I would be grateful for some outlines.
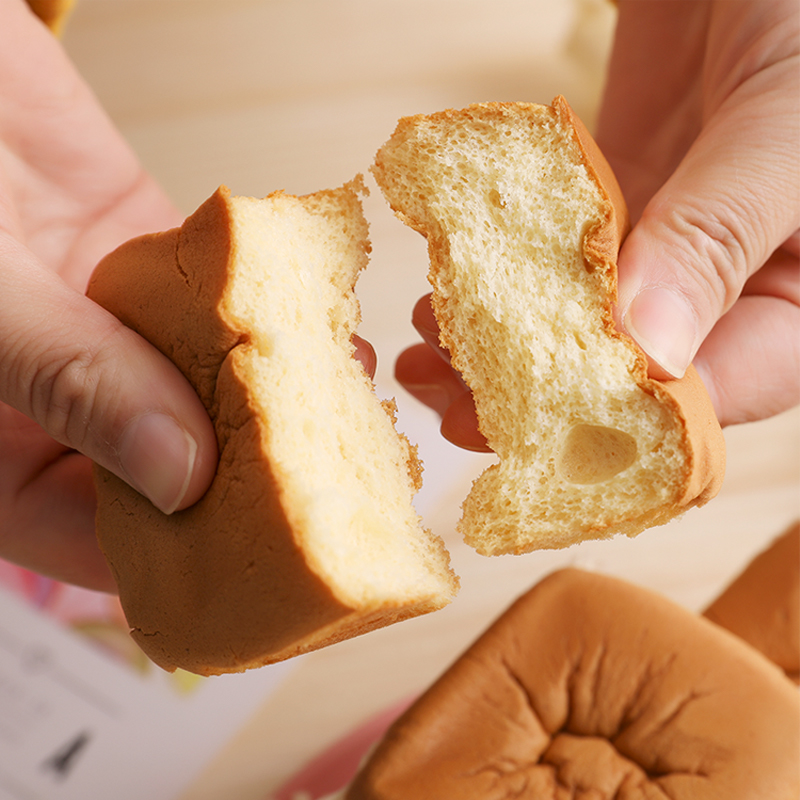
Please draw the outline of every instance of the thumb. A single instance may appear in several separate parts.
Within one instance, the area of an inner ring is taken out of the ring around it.
[[[217,447],[213,426],[203,406],[185,377],[165,356],[99,306],[65,284],[16,241],[7,238],[0,246],[0,399],[35,421],[55,440],[82,453],[128,482],[167,514],[191,505],[203,495],[215,474]]]
[[[619,260],[618,322],[646,352],[654,378],[681,377],[711,329],[737,300],[745,283],[800,226],[800,203],[798,199],[798,94],[771,74],[772,85],[754,78],[727,99],[707,124],[673,175],[652,199],[621,249]]]

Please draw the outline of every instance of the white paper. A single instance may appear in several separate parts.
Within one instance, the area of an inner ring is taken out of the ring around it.
[[[277,686],[293,665],[293,661],[236,675],[203,678],[179,672],[172,675],[141,659],[129,646],[111,597],[59,584],[3,564],[0,570],[0,800],[173,800],[183,792],[213,756]],[[99,642],[116,642],[110,650]]]

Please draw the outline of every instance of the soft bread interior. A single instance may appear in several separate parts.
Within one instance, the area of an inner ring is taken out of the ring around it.
[[[233,351],[236,372],[243,376],[251,391],[254,413],[260,420],[263,445],[279,478],[284,508],[314,570],[330,585],[340,601],[350,604],[405,602],[411,594],[420,597],[449,593],[451,580],[443,550],[433,545],[408,499],[419,487],[421,466],[407,440],[395,432],[391,405],[381,405],[361,364],[353,356],[352,336],[359,321],[359,309],[353,288],[359,269],[366,265],[366,224],[361,216],[341,214],[342,196],[321,193],[308,200],[279,194],[266,201],[244,197],[231,198],[234,247],[232,276],[225,304],[233,326],[250,332],[247,340]]]
[[[587,243],[609,222],[610,201],[589,169],[573,127],[551,107],[496,104],[404,120],[378,155],[372,171],[390,203],[405,221],[428,236],[434,309],[453,363],[473,391],[481,430],[500,460],[479,478],[465,503],[461,528],[469,542],[483,553],[520,552],[538,547],[562,547],[589,535],[639,531],[642,515],[676,501],[689,469],[681,420],[634,376],[642,368],[641,355],[611,329],[608,269],[587,257]]]

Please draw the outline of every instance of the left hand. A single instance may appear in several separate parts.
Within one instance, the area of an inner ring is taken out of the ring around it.
[[[83,295],[95,262],[129,237],[178,225],[183,218],[146,173],[75,70],[58,43],[21,0],[0,0],[0,557],[62,580],[111,591],[115,586],[94,534],[95,501],[90,457],[120,471],[115,432],[125,421],[124,414],[149,406],[166,406],[209,447],[183,502],[198,500],[214,473],[217,446],[204,409],[186,381],[163,356]]]

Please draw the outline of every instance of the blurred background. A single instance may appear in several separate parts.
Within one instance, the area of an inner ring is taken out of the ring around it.
[[[62,35],[63,45],[146,166],[188,215],[222,183],[235,193],[262,196],[280,188],[295,195],[335,187],[368,170],[375,152],[394,130],[398,117],[491,100],[519,100],[546,103],[562,93],[591,129],[596,115],[615,23],[614,5],[606,0],[246,0],[78,0]],[[370,177],[365,211],[371,224],[372,264],[357,286],[364,316],[360,334],[372,342],[380,358],[376,382],[380,396],[397,396],[400,428],[418,445],[427,470],[417,506],[427,525],[446,540],[464,589],[449,609],[301,658],[274,696],[254,707],[251,722],[203,771],[181,800],[263,799],[309,759],[369,716],[424,689],[515,597],[552,569],[569,564],[619,575],[654,588],[693,609],[701,609],[750,558],[798,516],[800,418],[795,410],[778,418],[728,431],[729,473],[721,496],[706,508],[636,539],[586,543],[571,550],[485,560],[466,549],[454,531],[461,501],[488,458],[460,451],[440,439],[437,419],[403,393],[392,377],[394,356],[417,339],[409,320],[415,300],[427,291],[425,242],[394,218]]]
[[[393,131],[399,117],[488,100],[526,100],[547,103],[560,92],[590,125],[595,116],[614,24],[614,6],[606,0],[336,0],[78,0],[62,38],[69,53],[148,168],[188,215],[222,183],[238,194],[261,196],[279,188],[295,195],[335,187],[368,170],[375,152]],[[360,284],[364,313],[363,334],[383,340],[389,319],[393,330],[402,326],[406,343],[413,300],[426,290],[424,244],[416,234],[401,230],[370,180],[373,191],[367,208],[375,243],[372,267]],[[398,349],[390,346],[385,352],[386,363]]]

